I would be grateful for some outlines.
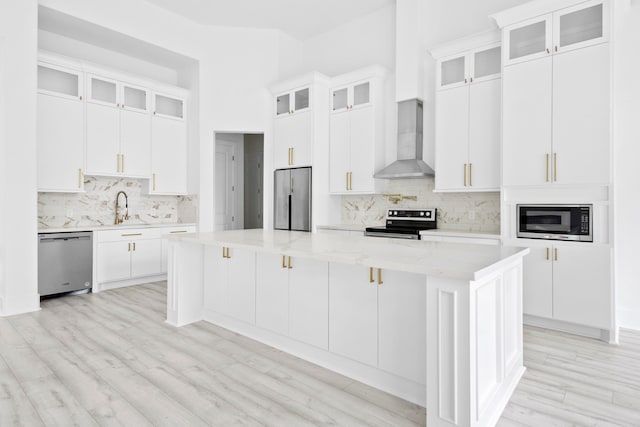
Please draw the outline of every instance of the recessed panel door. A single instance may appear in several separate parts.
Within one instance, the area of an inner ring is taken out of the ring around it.
[[[436,163],[435,186],[439,190],[465,189],[469,184],[468,177],[469,124],[469,86],[437,91],[436,130],[437,149],[435,154]]]
[[[350,164],[349,189],[354,192],[371,192],[375,191],[374,178],[374,154],[375,148],[373,118],[374,112],[372,106],[363,106],[362,108],[354,109],[348,112],[349,120],[350,150],[349,156]]]
[[[119,109],[110,105],[86,102],[86,161],[87,174],[106,175],[113,175],[121,173],[119,156],[120,152],[120,131]]]

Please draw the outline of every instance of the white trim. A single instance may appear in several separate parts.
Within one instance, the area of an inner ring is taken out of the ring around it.
[[[549,329],[601,340],[610,343],[616,343],[616,334],[615,330],[601,329],[593,327],[575,324],[567,322],[524,314],[523,317],[523,323],[526,325]]]
[[[513,24],[535,17],[540,16],[582,3],[585,3],[590,0],[536,0],[489,15],[489,18],[493,19],[500,28]]]
[[[438,45],[428,49],[427,51],[434,59],[438,60],[442,58],[458,54],[465,51],[478,49],[486,46],[487,45],[499,43],[501,42],[501,32],[498,30],[491,30],[479,33],[478,33]]]

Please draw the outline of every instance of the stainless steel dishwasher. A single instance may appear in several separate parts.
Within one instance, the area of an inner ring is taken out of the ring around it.
[[[40,296],[46,296],[82,290],[90,290],[92,286],[92,271],[93,255],[92,232],[66,232],[62,233],[38,233],[38,289]]]

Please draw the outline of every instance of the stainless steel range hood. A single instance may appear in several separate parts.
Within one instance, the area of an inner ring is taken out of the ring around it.
[[[393,179],[420,178],[434,175],[434,170],[430,167],[422,160],[423,154],[423,105],[421,100],[417,99],[398,102],[398,123],[397,160],[375,174],[373,178],[384,179]]]

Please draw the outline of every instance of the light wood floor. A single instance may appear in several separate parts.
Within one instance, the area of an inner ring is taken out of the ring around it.
[[[253,425],[295,426],[313,425],[374,426],[425,425],[424,409],[256,342],[204,322],[175,329],[165,324],[166,287],[163,282],[93,294],[61,298],[44,301],[40,312],[0,319],[0,426],[77,425],[81,426],[106,425],[144,426]],[[499,422],[499,426],[594,425],[640,425],[640,333],[623,332],[621,346],[617,347],[591,340],[535,328],[525,328],[525,360],[528,370]]]

